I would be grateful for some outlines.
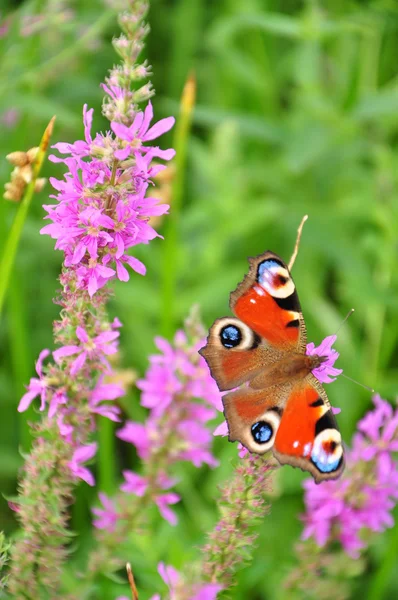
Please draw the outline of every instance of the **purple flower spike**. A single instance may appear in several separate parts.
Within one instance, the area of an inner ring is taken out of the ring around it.
[[[152,164],[153,159],[168,161],[176,154],[172,149],[162,150],[155,146],[144,145],[170,130],[174,123],[174,117],[163,119],[150,128],[150,123],[153,117],[153,106],[149,103],[144,112],[137,112],[133,122],[129,127],[115,120],[110,124],[113,132],[93,136],[91,132],[93,111],[83,107],[84,139],[71,144],[61,143],[55,144],[54,148],[65,157],[50,156],[51,161],[65,163],[69,170],[61,181],[51,177],[51,182],[57,193],[53,197],[57,204],[44,206],[51,223],[42,228],[41,233],[50,235],[56,241],[55,248],[65,252],[65,265],[76,273],[78,286],[92,297],[111,279],[116,277],[121,281],[127,281],[129,277],[128,267],[139,274],[145,275],[145,266],[136,258],[126,252],[131,248],[142,243],[147,243],[159,235],[148,223],[150,216],[164,214],[168,211],[168,205],[159,205],[155,198],[145,197],[153,177],[166,167],[161,164]],[[111,194],[105,192],[108,187]]]
[[[398,466],[392,454],[398,450],[398,410],[394,411],[389,403],[381,399],[378,394],[373,397],[375,409],[368,412],[358,424],[357,431],[353,439],[353,448],[346,453],[347,470],[340,479],[324,482],[317,486],[311,479],[304,482],[306,511],[304,518],[305,525],[303,539],[313,537],[318,546],[324,546],[330,541],[339,541],[346,553],[357,559],[369,536],[363,534],[370,531],[379,532],[393,526],[394,522],[391,512],[398,499]]]
[[[340,354],[332,347],[337,338],[336,334],[325,338],[318,347],[315,347],[314,343],[307,344],[306,353],[308,355],[315,355],[327,358],[320,366],[315,368],[312,372],[317,379],[322,383],[330,383],[335,381],[336,377],[342,373],[343,369],[338,369],[333,366]]]

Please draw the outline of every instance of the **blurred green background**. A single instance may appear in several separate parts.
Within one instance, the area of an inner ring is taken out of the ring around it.
[[[178,115],[181,92],[188,75],[193,72],[197,80],[197,100],[187,152],[187,163],[176,238],[172,242],[157,240],[136,250],[149,269],[145,279],[133,274],[128,284],[117,283],[110,309],[124,324],[121,336],[123,365],[144,374],[156,333],[170,335],[182,323],[192,305],[199,302],[207,328],[217,316],[229,314],[228,295],[247,270],[247,257],[271,249],[288,260],[294,245],[297,227],[304,213],[309,215],[293,272],[307,324],[309,341],[317,343],[337,330],[349,308],[357,310],[339,332],[336,346],[341,354],[338,364],[347,373],[394,402],[398,385],[398,281],[397,258],[398,204],[398,4],[393,0],[356,1],[240,0],[152,0],[149,18],[151,28],[146,53],[155,73],[152,78],[157,94],[154,100],[155,116]],[[100,110],[102,95],[99,84],[117,58],[109,42],[119,33],[112,1],[46,0],[15,2],[0,0],[0,25],[11,15],[10,30],[0,41],[0,185],[7,182],[11,168],[4,158],[7,153],[37,145],[49,118],[58,115],[52,142],[82,138],[81,105],[95,107],[95,130],[108,128]],[[30,444],[25,415],[17,415],[16,407],[40,349],[52,346],[52,323],[59,311],[53,302],[62,258],[49,237],[39,235],[50,186],[34,199],[24,230],[0,328],[0,476],[2,493],[14,494],[21,459],[18,450]],[[205,533],[216,521],[217,486],[231,476],[237,448],[219,439],[215,444],[221,467],[213,471],[182,465],[178,489],[184,500],[177,508],[181,520],[175,531],[159,518],[154,537],[140,536],[129,557],[135,567],[144,600],[163,586],[155,571],[159,559],[178,568],[196,557]],[[262,522],[252,565],[239,572],[232,597],[237,599],[276,600],[287,597],[281,584],[294,562],[294,546],[302,530],[299,515],[303,510],[302,473],[285,466],[279,474],[271,516]],[[398,597],[398,570],[394,568],[398,549],[398,534],[394,528],[373,542],[366,574],[355,584],[352,598],[390,599]],[[348,444],[357,421],[370,406],[370,393],[340,377],[327,391],[333,405],[343,408],[338,420]],[[82,484],[73,513],[73,526],[79,532],[74,570],[89,543],[89,507],[95,496]],[[118,481],[124,448],[113,448],[108,435],[105,448],[115,453],[112,471],[102,478],[101,488],[111,493]],[[1,200],[0,240],[2,244],[17,207]],[[0,528],[10,533],[16,526],[5,500],[0,501]],[[135,420],[145,416],[134,393],[123,403],[127,414]],[[107,600],[128,590],[104,580],[100,598]],[[42,175],[62,177],[63,167],[46,162]],[[174,276],[177,284],[171,297],[163,291]],[[163,144],[163,148],[173,143],[173,133]],[[159,230],[167,235],[167,218]]]

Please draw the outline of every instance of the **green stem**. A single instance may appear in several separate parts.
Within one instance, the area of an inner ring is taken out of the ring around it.
[[[116,483],[115,458],[116,449],[115,446],[115,442],[114,423],[108,419],[104,418],[100,418],[98,425],[98,439],[99,443],[98,456],[98,469],[99,489],[111,495],[114,492]]]
[[[52,130],[55,117],[53,117],[46,129],[41,140],[38,154],[34,164],[32,181],[28,185],[14,220],[8,237],[4,245],[2,257],[0,264],[0,317],[8,288],[17,250],[22,233],[23,228],[29,209],[34,193],[35,185],[43,164]]]
[[[174,145],[176,152],[175,164],[176,172],[172,188],[172,204],[165,231],[165,238],[163,254],[164,263],[162,289],[162,334],[169,338],[175,330],[176,322],[175,307],[174,302],[177,290],[178,268],[178,249],[180,216],[185,182],[185,170],[187,150],[195,98],[195,80],[190,76],[185,85],[182,97],[179,117],[175,128]]]
[[[13,374],[13,378],[15,383],[15,395],[19,399],[25,391],[24,386],[29,380],[31,373],[33,361],[31,356],[25,306],[22,279],[16,271],[10,282],[7,310],[9,327],[8,328],[10,355]],[[15,413],[18,419],[19,441],[21,447],[23,451],[27,452],[31,446],[32,436],[30,431],[29,422],[37,420],[37,414],[32,406],[27,412],[20,414]]]

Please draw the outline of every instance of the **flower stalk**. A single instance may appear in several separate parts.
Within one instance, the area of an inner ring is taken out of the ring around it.
[[[164,150],[147,144],[172,128],[175,119],[168,117],[151,126],[153,111],[150,102],[142,112],[137,103],[149,99],[143,88],[132,92],[132,82],[147,76],[147,69],[133,68],[148,29],[142,21],[148,6],[146,1],[130,0],[120,20],[125,33],[114,44],[125,62],[112,70],[103,87],[108,96],[103,107],[112,119],[111,131],[93,136],[91,132],[93,112],[85,106],[83,112],[85,139],[71,143],[57,143],[54,147],[62,156],[51,155],[50,160],[67,166],[63,180],[50,179],[55,191],[54,204],[45,206],[49,223],[40,232],[54,238],[56,249],[64,252],[64,261],[60,278],[61,290],[56,301],[60,306],[60,318],[54,325],[55,351],[43,350],[36,364],[37,377],[32,378],[17,408],[23,413],[38,396],[44,417],[35,428],[32,452],[26,458],[18,496],[12,505],[22,526],[22,533],[12,550],[8,590],[16,597],[31,599],[47,594],[59,594],[62,567],[67,555],[70,535],[66,527],[73,490],[79,480],[94,486],[95,478],[87,466],[97,452],[96,432],[98,415],[115,422],[119,421],[120,408],[113,402],[124,394],[124,388],[106,381],[114,375],[108,358],[117,353],[120,323],[117,319],[110,323],[107,313],[107,303],[112,293],[109,284],[112,279],[126,281],[130,278],[126,265],[143,276],[146,269],[142,262],[129,253],[137,244],[148,243],[159,235],[149,224],[149,218],[167,213],[168,205],[158,205],[158,199],[146,196],[153,176],[165,168],[162,164],[151,165],[154,158],[169,160],[174,156],[174,149]]]
[[[172,525],[177,524],[177,516],[171,507],[180,501],[180,497],[173,489],[177,482],[173,475],[175,463],[187,461],[200,468],[204,463],[214,468],[218,463],[210,452],[211,434],[206,428],[206,423],[215,417],[221,405],[220,395],[204,361],[197,351],[203,343],[203,330],[194,316],[186,321],[186,331],[177,332],[173,345],[160,337],[155,340],[160,353],[150,357],[150,366],[144,379],[138,380],[137,385],[142,391],[141,404],[150,410],[145,424],[129,421],[116,433],[120,439],[135,446],[143,467],[139,474],[130,470],[123,471],[124,481],[117,496],[111,500],[104,494],[100,494],[101,507],[92,509],[95,516],[94,524],[98,530],[95,549],[90,557],[88,571],[91,577],[120,568],[125,558],[120,550],[127,539],[147,524],[147,509],[155,505],[162,517]]]
[[[258,521],[266,516],[270,510],[270,505],[268,499],[272,486],[272,473],[276,467],[275,462],[268,456],[260,456],[247,453],[238,463],[232,480],[223,486],[219,503],[219,510],[222,517],[208,537],[208,542],[202,550],[202,562],[201,569],[203,580],[212,583],[218,583],[224,588],[229,588],[233,583],[233,577],[237,569],[252,559],[253,545],[257,537],[254,527]]]

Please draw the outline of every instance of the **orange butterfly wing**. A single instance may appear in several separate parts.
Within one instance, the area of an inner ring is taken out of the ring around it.
[[[236,316],[240,319],[260,336],[270,345],[281,350],[305,352],[306,338],[305,326],[295,285],[287,266],[281,258],[272,252],[268,251],[258,257],[249,259],[250,267],[249,272],[231,295],[230,306]]]
[[[330,479],[339,477],[344,468],[344,456],[341,437],[336,421],[326,394],[324,390],[316,378],[311,373],[307,378],[299,382],[293,387],[287,400],[273,446],[273,454],[281,464],[289,464],[310,472],[317,483],[325,479]]]
[[[231,295],[230,305],[237,318],[229,317],[218,319],[211,327],[206,345],[200,352],[207,362],[213,376],[221,391],[232,389],[251,379],[281,358],[285,354],[292,351],[304,353],[306,336],[305,327],[294,283],[286,265],[277,255],[269,251],[251,260],[249,272]]]
[[[272,450],[275,457],[281,464],[289,464],[311,473],[317,483],[323,480],[339,477],[344,468],[344,457],[341,436],[326,394],[319,382],[311,374],[303,380],[293,383],[286,383],[260,390],[253,390],[249,388],[242,388],[223,397],[224,412],[228,425],[229,441],[240,441],[249,451],[259,454]]]

